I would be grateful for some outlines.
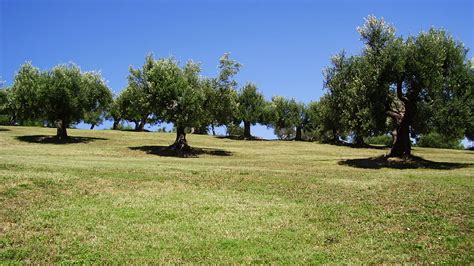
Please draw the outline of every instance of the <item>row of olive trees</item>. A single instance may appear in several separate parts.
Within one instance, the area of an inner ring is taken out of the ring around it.
[[[226,54],[220,59],[218,76],[214,78],[201,77],[199,64],[190,61],[181,66],[174,58],[155,59],[151,54],[147,56],[142,68],[130,68],[127,87],[114,99],[110,90],[98,72],[82,72],[79,67],[73,64],[57,66],[47,71],[42,71],[28,63],[21,66],[16,76],[12,87],[0,91],[0,107],[2,115],[7,115],[11,124],[39,124],[57,127],[57,138],[63,140],[68,138],[67,127],[82,121],[91,124],[92,128],[106,119],[112,119],[114,130],[123,121],[135,122],[137,132],[143,130],[145,125],[161,122],[172,123],[177,133],[174,147],[181,149],[187,147],[186,134],[190,130],[195,133],[204,134],[218,126],[227,126],[244,125],[243,137],[247,139],[252,138],[250,127],[257,123],[273,126],[276,130],[296,129],[296,140],[302,140],[301,132],[307,120],[304,105],[278,96],[268,103],[253,83],[247,83],[239,89],[237,83],[233,78],[242,66]]]
[[[393,138],[390,156],[411,156],[411,139],[433,132],[446,139],[473,138],[474,118],[474,76],[472,65],[467,59],[467,50],[444,31],[434,29],[406,39],[396,36],[394,28],[382,19],[368,17],[364,25],[358,29],[365,46],[359,55],[351,56],[341,53],[332,58],[332,65],[324,70],[326,94],[317,102],[303,103],[277,96],[267,102],[254,84],[247,83],[239,87],[234,78],[242,66],[225,54],[220,58],[218,75],[214,78],[200,76],[200,65],[191,61],[183,65],[173,58],[156,59],[151,55],[147,56],[142,68],[130,68],[127,87],[114,99],[99,73],[83,72],[75,65],[64,65],[56,67],[49,71],[41,71],[28,64],[23,65],[17,73],[13,86],[6,90],[0,90],[0,109],[9,114],[12,121],[43,121],[58,128],[58,139],[67,138],[66,128],[70,125],[82,121],[95,125],[106,119],[114,119],[114,129],[123,121],[133,122],[137,131],[143,130],[145,125],[162,122],[172,123],[176,130],[176,140],[172,147],[178,149],[187,148],[186,132],[205,134],[216,127],[225,126],[229,129],[238,128],[243,124],[242,138],[251,139],[251,126],[259,123],[273,128],[280,139],[311,140],[338,142],[350,135],[355,145],[364,145],[364,139],[391,133]]]

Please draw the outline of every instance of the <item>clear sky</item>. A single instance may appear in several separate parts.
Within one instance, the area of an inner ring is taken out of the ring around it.
[[[256,83],[267,99],[277,95],[292,97],[304,102],[318,99],[323,93],[322,69],[329,64],[330,57],[343,49],[350,54],[358,53],[362,46],[355,28],[363,23],[363,18],[370,14],[383,18],[397,27],[397,33],[405,36],[414,35],[433,26],[445,28],[457,39],[463,41],[467,48],[473,48],[474,22],[474,1],[445,0],[423,1],[408,0],[396,1],[370,0],[362,1],[249,1],[189,1],[114,1],[70,0],[66,1],[38,0],[0,0],[0,79],[11,85],[16,71],[23,62],[29,61],[41,69],[48,69],[60,63],[75,62],[84,70],[100,70],[112,90],[116,93],[125,88],[129,65],[140,67],[147,53],[153,52],[156,57],[173,55],[183,62],[192,59],[202,63],[203,75],[216,76],[219,56],[228,51],[232,57],[243,64],[243,68],[236,78],[240,84],[250,81]],[[254,127],[253,134],[263,137],[273,137],[272,133],[263,127]]]

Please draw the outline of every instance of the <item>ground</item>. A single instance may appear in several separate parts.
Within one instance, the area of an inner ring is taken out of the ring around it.
[[[158,263],[162,262],[181,263],[390,263],[398,262],[474,264],[474,201],[474,151],[414,148],[414,154],[424,159],[406,165],[397,161],[384,162],[377,157],[387,153],[387,149],[362,149],[305,142],[277,141],[248,141],[193,135],[188,136],[189,144],[199,149],[197,156],[182,158],[160,151],[175,140],[175,134],[139,132],[70,130],[71,143],[58,143],[46,136],[55,135],[55,129],[26,127],[0,127],[0,264],[17,261],[28,263]]]

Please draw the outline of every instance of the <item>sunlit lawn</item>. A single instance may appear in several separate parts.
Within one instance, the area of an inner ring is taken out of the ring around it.
[[[76,143],[60,144],[50,143],[35,135],[54,135],[55,129],[20,127],[0,127],[0,263],[19,261],[28,263],[111,263],[115,262],[142,263],[349,263],[413,262],[418,263],[474,263],[474,151],[415,148],[414,153],[427,161],[410,165],[410,169],[400,169],[401,164],[381,164],[369,159],[388,152],[382,149],[359,149],[305,142],[263,141],[247,141],[224,139],[208,136],[188,135],[189,144],[206,151],[197,157],[187,158],[164,156],[158,150],[174,141],[174,134],[107,131],[69,130]]]

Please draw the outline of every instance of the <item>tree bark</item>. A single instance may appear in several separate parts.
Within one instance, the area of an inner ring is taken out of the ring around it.
[[[297,126],[296,128],[296,132],[295,139],[297,141],[302,141],[302,128],[301,126]]]
[[[56,137],[60,140],[65,140],[68,138],[67,129],[67,123],[63,120],[57,120],[56,122],[57,132]]]
[[[250,139],[251,137],[251,130],[250,132],[251,123],[246,121],[244,121],[244,138],[246,139]]]
[[[411,141],[409,135],[409,117],[405,114],[402,119],[402,120],[392,133],[393,139],[393,144],[389,154],[390,157],[398,157],[402,158],[411,156]]]
[[[185,127],[179,126],[177,126],[176,137],[174,144],[172,146],[174,149],[179,150],[184,150],[190,147],[189,146],[187,143],[186,136]]]
[[[397,126],[392,133],[393,140],[393,144],[389,154],[387,156],[392,157],[406,158],[411,156],[410,126],[412,122],[412,119],[416,110],[416,101],[412,100],[402,94],[402,82],[397,82],[397,96],[399,100],[403,103],[403,107],[401,111],[389,111],[388,114],[390,116],[395,120]]]
[[[217,135],[216,134],[214,124],[211,124],[211,127],[213,136]]]
[[[90,130],[93,130],[95,126],[95,124],[91,124]]]

